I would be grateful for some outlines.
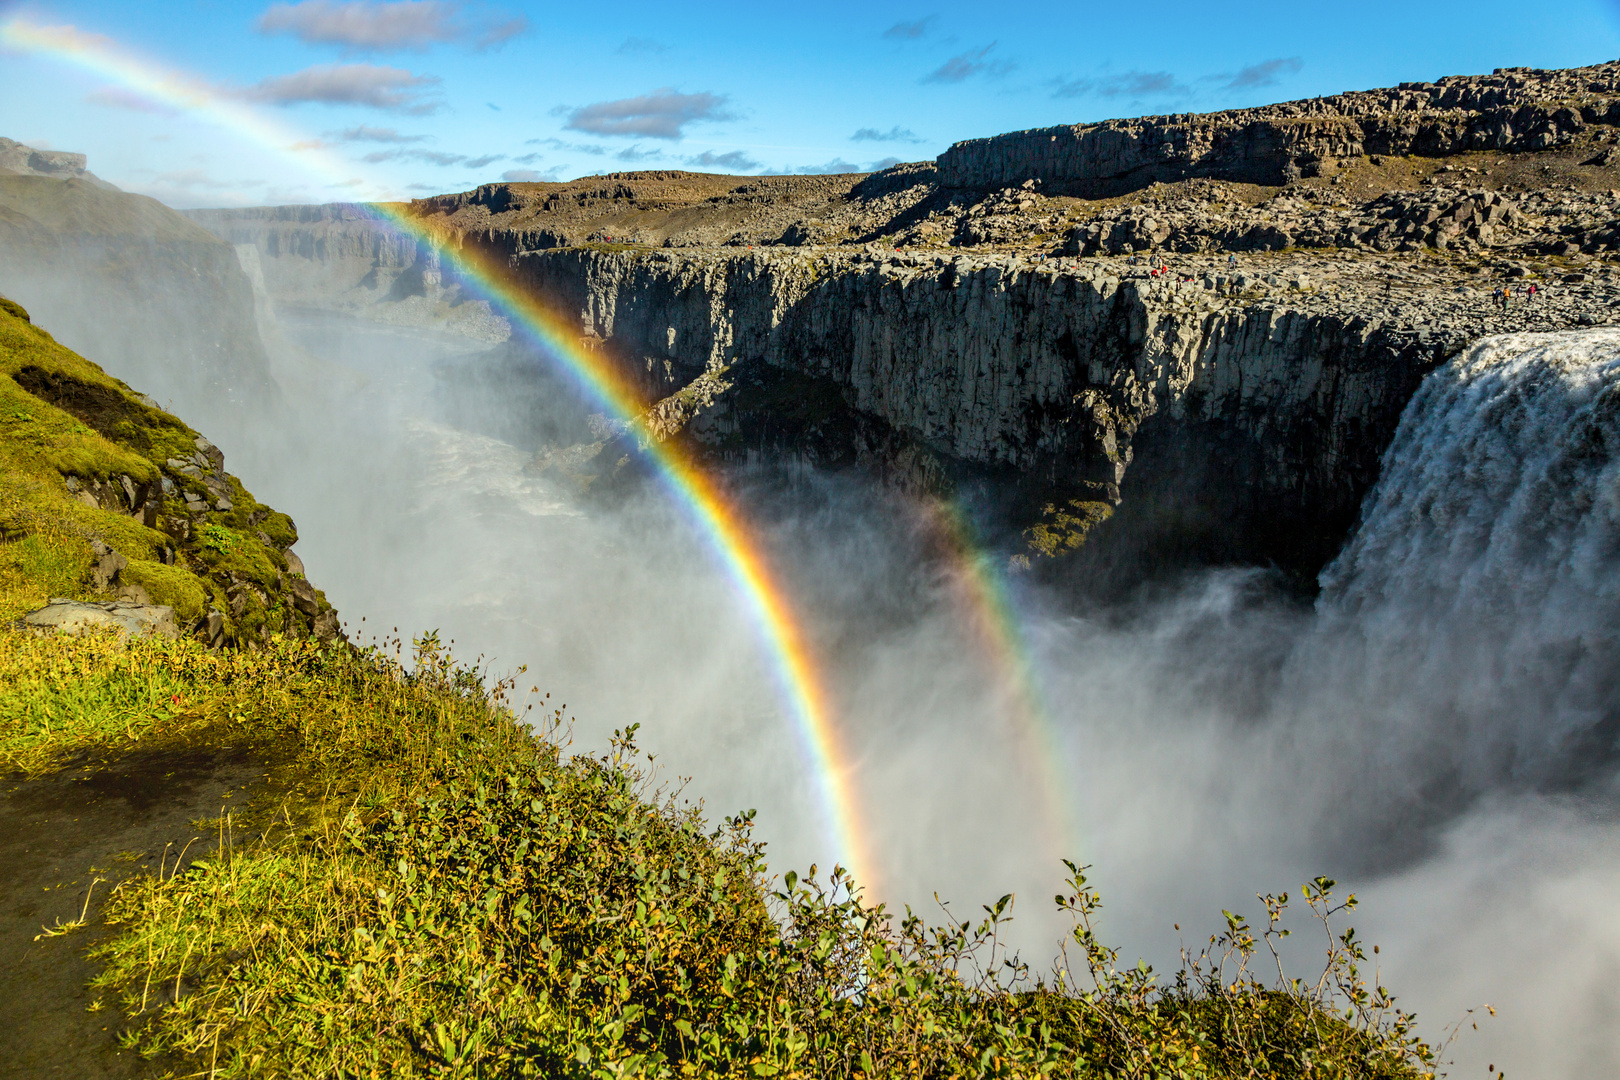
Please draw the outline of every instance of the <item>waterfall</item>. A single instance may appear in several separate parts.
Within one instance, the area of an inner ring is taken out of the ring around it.
[[[1302,651],[1300,677],[1353,696],[1387,751],[1445,764],[1441,786],[1464,797],[1507,786],[1553,790],[1583,785],[1612,772],[1620,705],[1620,331],[1596,330],[1550,334],[1518,334],[1489,339],[1430,374],[1406,409],[1355,534],[1322,576],[1318,629]],[[1436,783],[1435,769],[1412,770],[1410,760],[1398,771]]]

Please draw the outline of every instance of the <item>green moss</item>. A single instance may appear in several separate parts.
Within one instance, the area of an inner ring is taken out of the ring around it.
[[[205,484],[166,467],[169,458],[188,460],[197,452],[198,434],[171,415],[148,405],[133,390],[59,344],[9,309],[0,309],[0,617],[15,617],[40,606],[52,596],[101,600],[90,595],[91,541],[103,541],[130,561],[118,582],[141,586],[156,603],[172,605],[183,621],[192,621],[212,607],[227,613],[227,635],[262,639],[268,616],[263,598],[236,583],[249,580],[276,600],[286,559],[276,545],[289,546],[297,539],[291,520],[256,501],[233,476],[228,478],[232,510],[193,517],[178,494],[191,491],[215,502]],[[160,517],[192,522],[169,536],[122,512],[128,495],[115,492],[107,510],[84,498],[89,482],[100,483],[103,503],[110,496],[105,485],[128,476],[149,509],[159,499],[156,486],[166,473],[177,494],[161,501]]]
[[[185,569],[146,559],[131,559],[128,566],[120,572],[120,581],[143,588],[155,604],[172,606],[182,623],[190,623],[206,613],[210,597],[208,591],[194,574]]]
[[[1071,499],[1061,507],[1051,503],[1044,507],[1041,522],[1025,530],[1024,534],[1030,551],[1048,557],[1053,557],[1073,551],[1082,546],[1091,530],[1113,515],[1113,506],[1109,502]]]

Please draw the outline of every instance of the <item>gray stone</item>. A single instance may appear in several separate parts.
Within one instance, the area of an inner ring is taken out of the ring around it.
[[[293,606],[299,611],[310,616],[317,616],[320,611],[320,605],[313,586],[305,579],[300,577],[288,579],[288,590],[291,594]]]
[[[92,630],[108,630],[123,634],[151,634],[171,638],[179,638],[180,632],[173,608],[125,601],[98,604],[54,597],[45,607],[25,615],[22,621],[25,626],[43,633],[55,633],[75,636]]]

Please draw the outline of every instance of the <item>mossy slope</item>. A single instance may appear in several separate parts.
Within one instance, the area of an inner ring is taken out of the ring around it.
[[[264,643],[275,633],[332,637],[339,631],[336,617],[322,595],[302,579],[302,568],[288,550],[298,538],[290,518],[257,502],[235,477],[223,472],[223,455],[198,433],[92,363],[60,345],[14,302],[0,302],[0,619],[13,619],[55,597],[100,601],[123,597],[171,605],[188,629],[213,643]],[[98,543],[121,558],[98,554]]]

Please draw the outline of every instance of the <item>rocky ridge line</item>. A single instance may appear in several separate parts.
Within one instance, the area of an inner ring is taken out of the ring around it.
[[[1499,69],[1489,76],[1462,76],[1224,112],[1145,117],[1022,131],[956,143],[937,159],[941,184],[954,188],[1000,188],[1034,178],[1063,193],[1094,197],[1113,195],[1154,182],[1171,182],[1199,177],[1274,185],[1332,170],[1340,159],[1377,155],[1447,156],[1472,151],[1543,151],[1567,143],[1594,126],[1611,128],[1620,123],[1620,63],[1561,70]]]

